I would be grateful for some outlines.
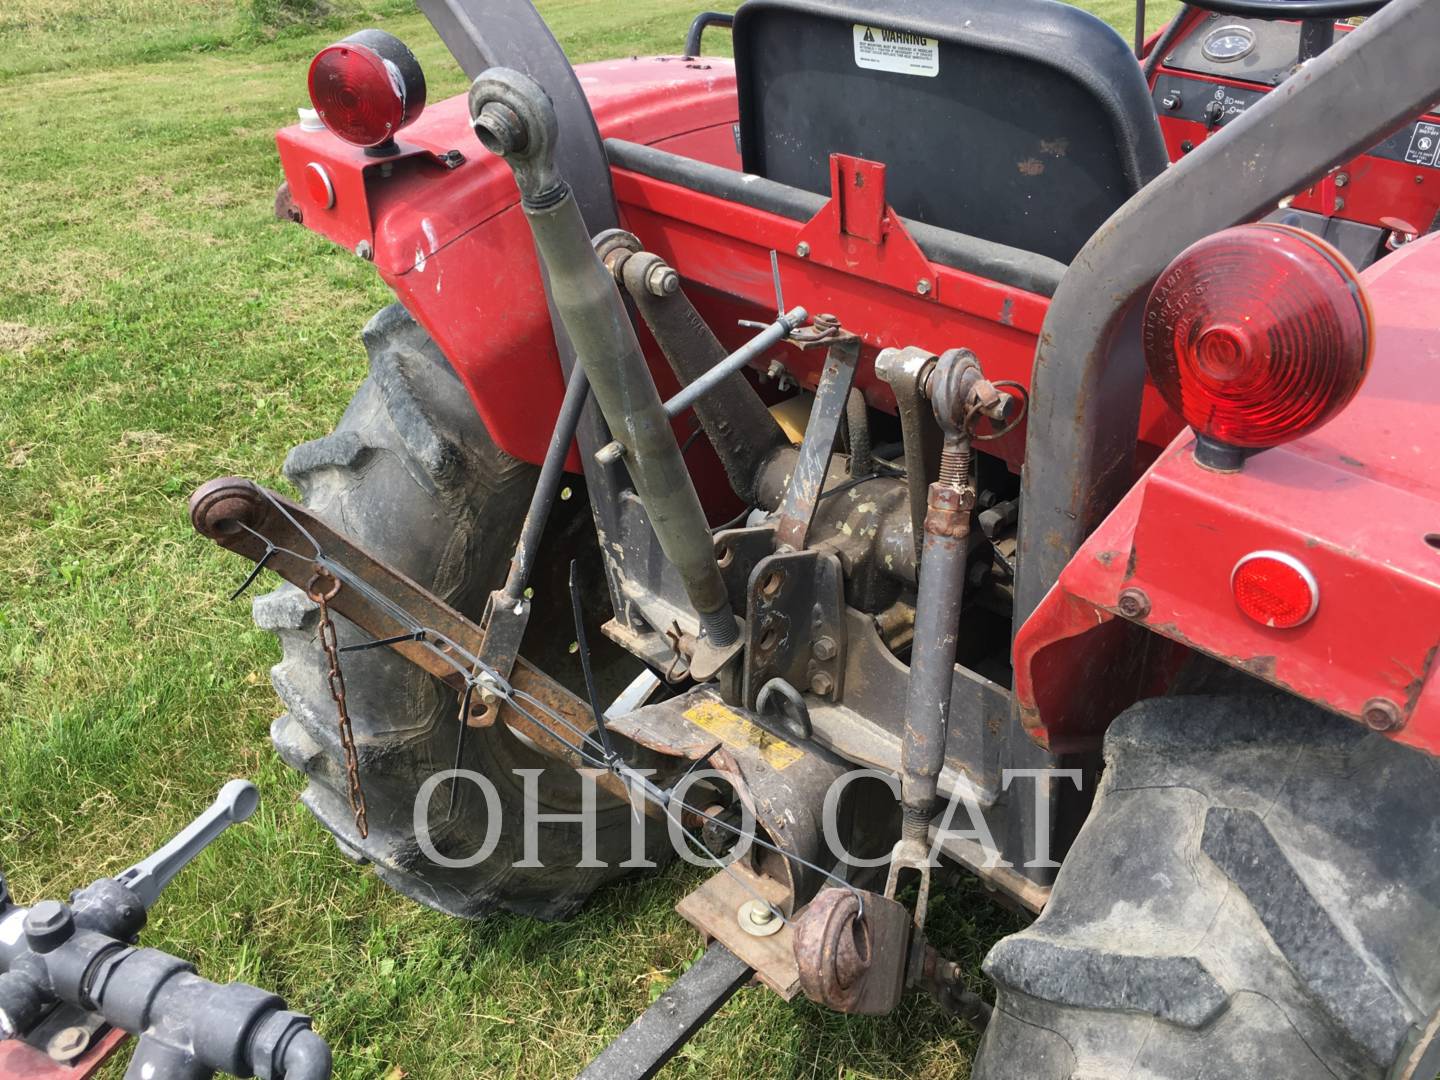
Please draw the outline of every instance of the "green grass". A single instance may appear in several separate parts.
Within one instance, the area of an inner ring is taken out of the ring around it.
[[[698,878],[682,869],[608,890],[576,921],[553,927],[504,916],[461,925],[400,900],[345,860],[295,800],[300,783],[272,757],[266,733],[276,705],[265,675],[277,647],[250,623],[247,605],[224,600],[244,568],[190,532],[184,496],[204,479],[235,472],[277,485],[286,448],[329,429],[365,372],[357,331],[389,297],[370,267],[304,230],[275,223],[269,207],[279,175],[271,136],[304,102],[304,63],[317,47],[363,22],[379,22],[416,46],[438,99],[464,85],[424,20],[389,0],[334,4],[325,27],[271,33],[226,0],[34,0],[0,10],[0,131],[4,131],[0,364],[0,863],[21,900],[53,896],[128,864],[175,832],[228,776],[251,776],[264,790],[263,809],[176,881],[154,912],[147,943],[191,957],[210,978],[255,980],[312,1014],[336,1049],[339,1077],[568,1077],[679,973],[696,953],[695,937],[670,907]],[[667,1075],[720,1077],[949,1077],[967,1075],[973,1038],[918,999],[887,1020],[850,1020],[749,990],[708,1026]],[[616,4],[558,0],[541,5],[575,60],[677,48],[695,4],[661,0]],[[941,894],[933,917],[942,941],[981,987],[978,959],[1013,921],[965,885]],[[1101,0],[1093,6],[1123,28],[1131,15],[1127,0]]]

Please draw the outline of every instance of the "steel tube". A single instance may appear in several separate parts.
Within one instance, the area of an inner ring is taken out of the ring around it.
[[[521,192],[522,206],[549,277],[550,293],[605,419],[627,452],[631,476],[662,550],[679,573],[689,599],[712,643],[723,648],[738,640],[738,628],[715,556],[707,521],[614,280],[597,255],[572,192],[554,165],[557,125],[553,108],[538,83],[517,72],[495,68],[476,79],[470,91],[471,116],[482,143],[509,163]]]
[[[958,487],[938,482],[930,487],[929,508],[921,556],[901,766],[902,799],[905,832],[925,838],[937,798],[938,779],[944,764],[959,623],[967,563],[969,512]],[[949,521],[948,527],[937,527],[940,521]]]
[[[521,599],[564,472],[564,465],[576,436],[580,418],[589,396],[589,382],[583,367],[578,364],[572,370],[553,433],[516,547],[503,590],[504,596],[514,603]]]
[[[682,414],[706,394],[724,382],[727,377],[740,371],[770,348],[789,337],[808,317],[808,312],[802,307],[796,307],[787,312],[726,358],[664,402],[663,408],[668,417],[673,418]]]

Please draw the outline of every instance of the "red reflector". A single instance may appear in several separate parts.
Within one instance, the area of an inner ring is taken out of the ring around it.
[[[398,39],[381,31],[366,29],[318,52],[309,69],[308,84],[312,104],[327,128],[342,139],[364,148],[386,145],[399,130],[419,116],[425,104],[426,90],[423,75],[413,55]]]
[[[313,203],[321,209],[331,209],[335,202],[335,195],[332,183],[323,165],[312,161],[305,166],[305,182],[308,196]]]
[[[1307,622],[1317,610],[1319,599],[1318,584],[1308,568],[1297,559],[1282,552],[1259,550],[1240,559],[1232,573],[1231,585],[1238,607],[1248,616],[1262,625],[1278,628],[1292,628]]]
[[[1156,282],[1144,311],[1143,342],[1151,377],[1161,394],[1197,432],[1230,446],[1259,449],[1291,440],[1326,423],[1355,396],[1368,370],[1372,341],[1370,308],[1354,270],[1340,253],[1322,240],[1290,226],[1264,223],[1231,228],[1197,242],[1176,258]]]

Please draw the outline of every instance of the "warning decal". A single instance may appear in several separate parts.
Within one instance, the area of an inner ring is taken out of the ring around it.
[[[803,750],[779,738],[718,702],[703,701],[682,713],[683,717],[721,740],[723,744],[755,748],[772,768],[780,772],[805,756]]]
[[[862,68],[905,74],[934,77],[939,73],[939,43],[937,39],[908,32],[861,24],[853,24],[855,64]]]

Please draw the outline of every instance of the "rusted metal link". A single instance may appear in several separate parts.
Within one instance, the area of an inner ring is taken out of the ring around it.
[[[793,946],[802,990],[811,1001],[843,1013],[858,1015],[884,1015],[896,1009],[905,989],[911,917],[902,904],[866,891],[834,888],[821,891],[794,921]]]
[[[305,591],[310,600],[318,605],[319,613],[318,637],[327,660],[327,677],[329,689],[336,707],[338,733],[345,761],[347,796],[358,834],[363,839],[368,837],[368,813],[359,768],[358,755],[346,698],[346,690],[340,662],[338,638],[328,604],[341,592],[341,584],[338,578],[317,563],[305,587]]]

